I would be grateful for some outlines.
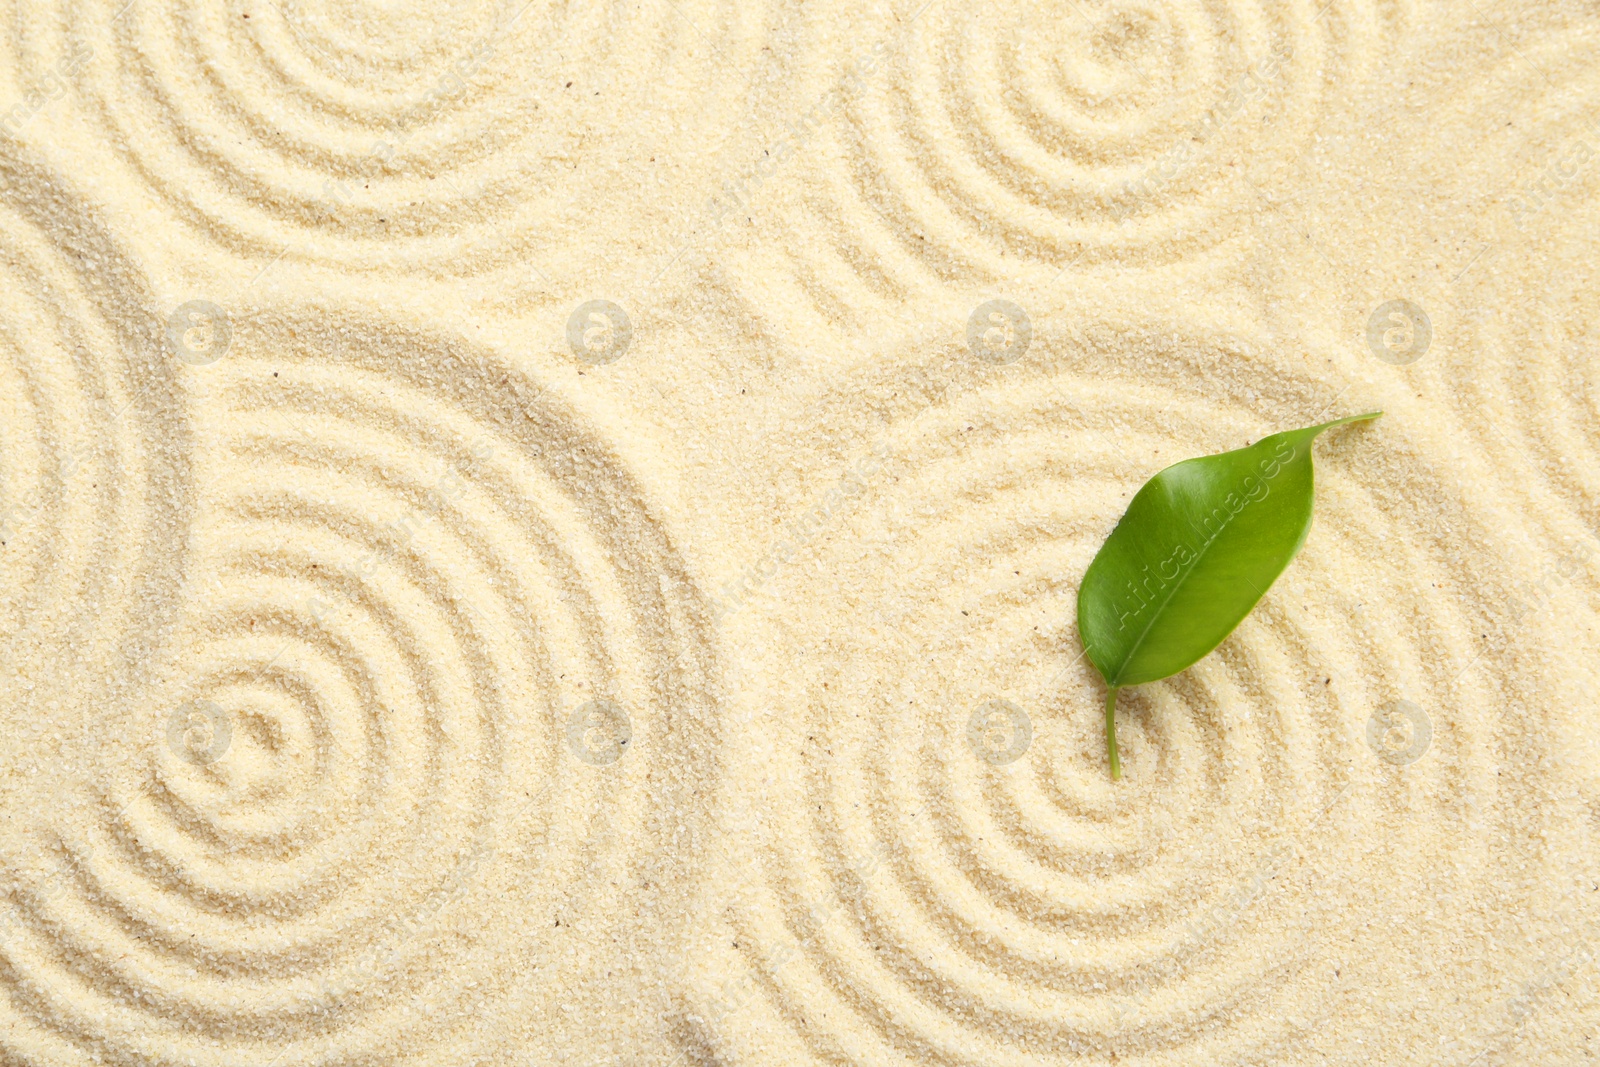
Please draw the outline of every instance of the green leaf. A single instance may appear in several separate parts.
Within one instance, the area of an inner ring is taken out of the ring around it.
[[[1088,657],[1107,682],[1106,723],[1112,778],[1121,777],[1115,739],[1115,697],[1119,688],[1165,678],[1184,670],[1214,649],[1237,627],[1291,561],[1309,533],[1313,508],[1312,442],[1330,427],[1379,417],[1378,411],[1268,436],[1250,447],[1176,463],[1158,473],[1141,488],[1086,572],[1078,596],[1078,627]]]

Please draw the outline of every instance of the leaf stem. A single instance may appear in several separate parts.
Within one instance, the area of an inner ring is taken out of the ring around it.
[[[1108,747],[1111,777],[1113,781],[1119,780],[1121,776],[1121,769],[1115,729],[1115,702],[1118,689],[1113,686],[1109,686],[1106,702],[1106,734]]]

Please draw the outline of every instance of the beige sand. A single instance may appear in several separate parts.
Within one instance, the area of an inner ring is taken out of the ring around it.
[[[1600,1055],[1600,664],[1599,19],[1581,6],[1168,0],[586,3],[6,3],[0,67],[0,866],[0,1062],[26,1064],[1441,1064],[1585,1064]],[[1193,670],[1122,696],[1123,783],[1107,778],[1098,683],[1073,630],[1077,579],[1139,484],[1166,463],[1371,407],[1388,414],[1318,443],[1317,521],[1303,553],[1236,634]]]

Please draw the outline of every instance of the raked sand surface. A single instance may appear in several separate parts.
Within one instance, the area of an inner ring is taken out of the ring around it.
[[[1577,1065],[1600,1061],[1600,17],[1587,3],[1372,0],[617,0],[0,0],[0,1064],[232,1067],[422,1064],[810,1065]],[[1079,653],[1076,585],[1136,488],[1166,464],[1377,407],[1386,415],[1319,440],[1316,522],[1302,553],[1233,637],[1187,673],[1122,694],[1123,781],[1108,779],[1098,677]]]

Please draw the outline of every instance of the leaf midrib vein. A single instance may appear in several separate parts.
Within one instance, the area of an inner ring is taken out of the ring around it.
[[[1120,665],[1118,671],[1119,681],[1108,681],[1109,685],[1120,687],[1120,679],[1121,675],[1172,598],[1198,566],[1210,548],[1220,537],[1237,513],[1231,513],[1227,522],[1220,526],[1216,534],[1206,541],[1190,566],[1172,581],[1171,589],[1153,612],[1150,620],[1138,636]]]

